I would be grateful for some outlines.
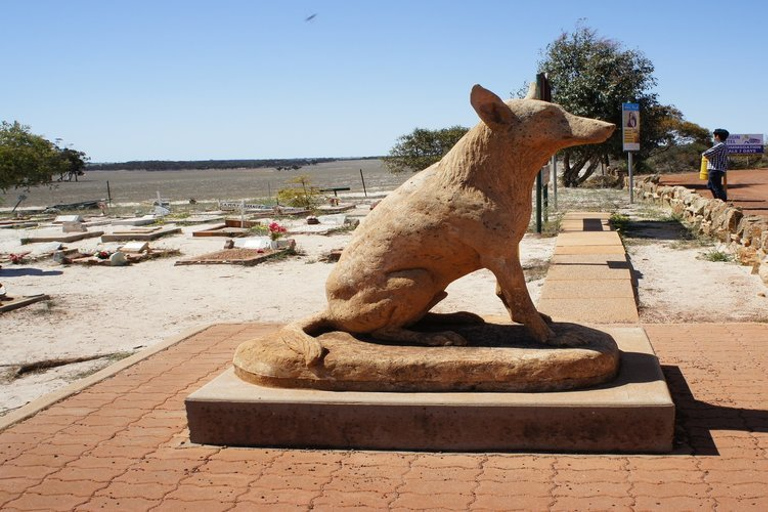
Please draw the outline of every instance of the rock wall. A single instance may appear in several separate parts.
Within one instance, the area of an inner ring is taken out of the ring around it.
[[[660,185],[658,175],[636,178],[634,183],[635,197],[671,208],[673,212],[681,217],[686,224],[694,233],[717,239],[726,245],[728,251],[735,255],[741,264],[752,266],[753,273],[757,274],[768,287],[768,220],[764,217],[744,214],[742,210],[718,199],[704,198],[692,190],[681,186],[668,186]]]

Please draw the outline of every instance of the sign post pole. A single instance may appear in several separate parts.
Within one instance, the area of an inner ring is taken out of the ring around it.
[[[628,153],[629,203],[632,204],[634,199],[633,162],[633,152],[640,150],[640,109],[638,103],[622,103],[622,123],[623,145],[623,150]]]

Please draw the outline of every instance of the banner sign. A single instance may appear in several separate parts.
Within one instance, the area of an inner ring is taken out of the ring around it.
[[[763,134],[730,134],[726,142],[730,154],[764,154],[764,149]]]
[[[640,111],[639,104],[635,103],[623,103],[622,106],[623,151],[640,151]]]

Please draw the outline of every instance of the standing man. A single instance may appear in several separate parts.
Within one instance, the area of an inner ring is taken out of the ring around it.
[[[707,158],[708,179],[707,188],[711,190],[713,197],[727,202],[727,193],[723,185],[723,179],[727,171],[728,163],[728,156],[729,152],[726,143],[729,133],[726,129],[718,128],[713,133],[715,145],[701,154]]]

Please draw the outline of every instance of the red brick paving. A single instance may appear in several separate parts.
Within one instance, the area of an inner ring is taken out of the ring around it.
[[[727,172],[728,201],[743,210],[744,215],[757,215],[768,217],[768,169],[759,169],[757,170],[732,170]],[[671,186],[678,185],[693,189],[699,194],[707,198],[712,198],[712,194],[706,187],[706,180],[699,180],[699,172],[694,173],[666,174],[661,176],[661,184]]]
[[[228,366],[235,345],[272,327],[238,324],[215,325],[1,432],[0,435],[0,509],[5,510],[192,510],[199,511],[290,510],[488,510],[768,510],[768,400],[763,392],[768,371],[768,324],[644,325],[658,355],[678,411],[674,453],[656,456],[500,453],[439,453],[258,449],[189,445],[183,403],[184,397]]]

